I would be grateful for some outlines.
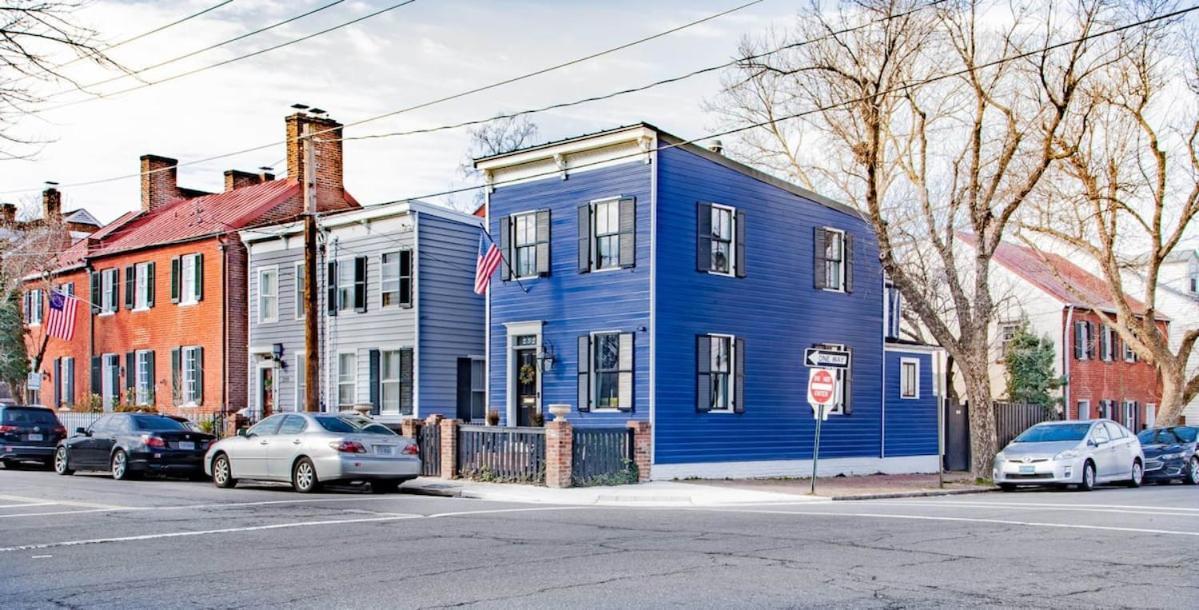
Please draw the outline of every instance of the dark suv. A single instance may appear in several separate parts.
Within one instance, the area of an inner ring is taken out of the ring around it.
[[[60,443],[53,461],[56,472],[66,476],[77,470],[108,471],[117,480],[135,478],[145,473],[174,474],[198,478],[203,477],[203,457],[215,436],[193,430],[174,418],[157,414],[137,413],[115,413],[102,416],[89,427],[76,429],[76,434]]]
[[[34,462],[47,466],[51,466],[56,445],[66,437],[66,431],[52,410],[39,406],[24,406],[0,405],[0,462],[6,465],[24,462]]]

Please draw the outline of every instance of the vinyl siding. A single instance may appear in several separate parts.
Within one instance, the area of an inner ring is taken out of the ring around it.
[[[283,344],[286,368],[275,370],[275,382],[278,387],[276,410],[303,410],[302,405],[297,406],[295,392],[296,377],[295,355],[304,350],[305,336],[304,321],[295,319],[296,298],[294,294],[296,280],[295,265],[303,262],[302,238],[299,248],[256,253],[251,246],[249,254],[248,297],[247,307],[249,323],[249,350],[247,392],[248,406],[256,410],[259,405],[258,368],[263,356],[270,354],[271,347],[277,343]],[[264,324],[259,322],[259,295],[258,270],[277,265],[278,275],[278,321]],[[254,349],[265,349],[265,352],[254,353]]]
[[[934,395],[933,367],[931,355],[921,352],[906,352],[899,348],[888,348],[886,352],[885,415],[886,430],[885,441],[885,457],[936,455],[938,450],[937,433],[938,428],[937,407],[940,399]],[[919,399],[901,399],[901,363],[902,359],[916,359],[919,363]]]
[[[803,363],[804,349],[816,343],[842,343],[853,349],[852,416],[831,415],[822,432],[821,457],[879,456],[881,448],[882,279],[877,244],[864,220],[822,205],[681,149],[668,149],[658,154],[657,262],[655,464],[811,459],[814,421],[806,399],[807,370]],[[744,414],[700,413],[696,410],[696,334],[727,333],[746,340]],[[696,271],[697,205],[700,201],[724,204],[747,212],[746,277],[738,279]],[[813,288],[814,226],[831,226],[853,236],[854,288],[850,295]]]
[[[549,277],[504,282],[497,270],[491,289],[489,408],[498,409],[506,422],[507,395],[513,381],[508,377],[507,322],[543,321],[541,342],[557,356],[554,370],[542,374],[542,411],[551,404],[564,403],[574,406],[569,418],[576,425],[622,425],[627,420],[649,418],[649,357],[651,166],[635,161],[570,175],[565,181],[557,177],[498,188],[490,197],[490,233],[498,238],[500,218],[514,213],[546,209],[551,211],[551,271]],[[578,335],[607,330],[634,333],[634,403],[632,412],[580,413],[577,408]],[[587,273],[578,272],[577,207],[590,201],[619,196],[636,198],[636,265],[630,268]]]

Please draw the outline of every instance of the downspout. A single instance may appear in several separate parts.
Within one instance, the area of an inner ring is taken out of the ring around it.
[[[89,405],[91,399],[93,382],[91,378],[92,370],[92,361],[95,356],[95,304],[91,302],[91,286],[93,269],[90,260],[86,260],[84,268],[85,276],[88,280],[88,291],[87,309],[89,316],[89,327],[88,358],[86,364],[88,373],[87,394]]]
[[[1070,397],[1070,393],[1072,381],[1069,374],[1070,366],[1070,358],[1069,339],[1071,335],[1073,313],[1075,307],[1071,304],[1067,306],[1067,313],[1065,323],[1063,330],[1062,353],[1062,366],[1064,383],[1063,386],[1063,408],[1065,417],[1062,419],[1069,419],[1069,411],[1071,403]],[[1081,413],[1079,413],[1077,418],[1081,419]]]
[[[880,446],[880,459],[885,459],[886,413],[887,382],[886,369],[888,355],[886,350],[887,346],[887,335],[889,323],[887,312],[895,316],[898,312],[890,311],[891,298],[888,293],[886,280],[884,277],[881,281],[884,310],[884,317],[881,332],[882,345],[881,372]]]
[[[227,412],[229,408],[229,389],[228,366],[229,344],[228,313],[229,290],[228,279],[228,248],[223,235],[218,240],[221,253],[222,275],[221,319],[222,335],[221,361],[222,367],[221,371],[223,384],[222,393],[222,412]]]

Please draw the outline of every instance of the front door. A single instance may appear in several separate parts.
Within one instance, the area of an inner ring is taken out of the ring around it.
[[[105,412],[112,412],[119,402],[119,360],[117,355],[113,354],[105,354],[102,359],[102,381],[101,385],[102,393],[102,404]]]
[[[275,410],[275,399],[276,393],[274,365],[262,366],[258,369],[258,375],[257,392],[260,415],[264,418],[274,414]]]
[[[514,392],[518,426],[532,426],[532,415],[539,408],[538,373],[535,348],[517,348],[514,352],[514,358],[516,373],[515,377]]]

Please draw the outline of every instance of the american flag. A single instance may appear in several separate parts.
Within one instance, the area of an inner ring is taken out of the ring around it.
[[[481,295],[485,293],[490,283],[491,276],[502,261],[501,253],[497,245],[489,239],[485,240],[485,234],[480,233],[474,292]]]
[[[47,329],[49,335],[60,338],[66,341],[71,341],[75,331],[76,311],[79,300],[75,297],[58,291],[52,291],[49,300],[49,311]]]

